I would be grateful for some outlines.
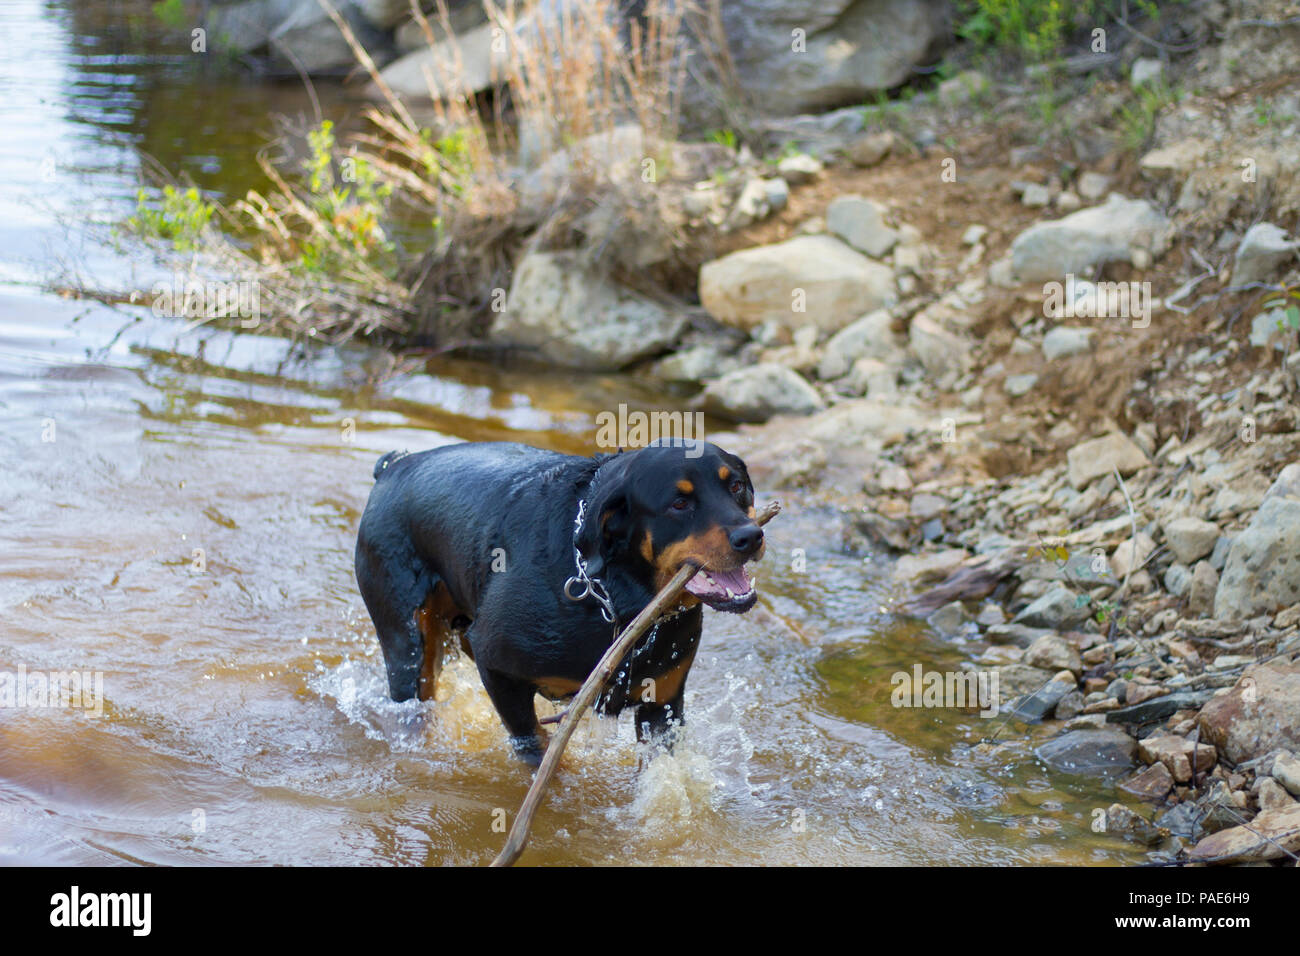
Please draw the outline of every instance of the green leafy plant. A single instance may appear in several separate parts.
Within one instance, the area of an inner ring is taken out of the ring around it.
[[[128,228],[141,235],[170,241],[177,251],[188,251],[197,247],[198,239],[212,217],[215,207],[206,201],[194,186],[181,190],[169,184],[163,187],[160,206],[151,203],[148,190],[141,189],[137,194],[137,211],[127,221]]]
[[[1063,542],[1069,529],[1063,529],[1045,539],[1040,533],[1037,544],[1026,551],[1028,560],[1044,559],[1052,561],[1062,574],[1066,587],[1084,586],[1110,577],[1109,565],[1096,572],[1090,564],[1082,571],[1070,568],[1070,552]],[[1085,592],[1075,593],[1074,607],[1078,608],[1093,607],[1093,616],[1101,627],[1113,620],[1119,628],[1127,624],[1127,614],[1119,603],[1105,599],[1098,599]]]
[[[336,161],[333,125],[329,120],[308,133],[309,154],[304,164],[307,175],[308,201],[326,235],[313,235],[304,240],[301,247],[301,266],[309,273],[337,268],[338,247],[350,254],[365,258],[381,258],[393,250],[380,225],[380,217],[392,189],[391,184],[381,182],[372,165],[361,156],[345,156]]]
[[[1293,330],[1300,331],[1300,304],[1300,288],[1287,288],[1277,297],[1269,300],[1264,303],[1265,310],[1280,312],[1277,322],[1279,331]]]
[[[733,150],[737,148],[738,139],[734,130],[730,129],[716,129],[707,131],[704,135],[706,141],[712,142],[726,147]]]
[[[155,17],[166,26],[175,29],[179,29],[189,25],[189,19],[185,11],[184,0],[160,0],[152,5],[152,11]]]
[[[1011,47],[1015,52],[1034,60],[1041,60],[1061,46],[1069,22],[1067,12],[1071,6],[1062,0],[974,0],[959,5],[958,35],[980,47],[993,46]]]
[[[1139,86],[1134,92],[1133,101],[1120,107],[1119,114],[1123,144],[1128,151],[1135,152],[1142,150],[1150,140],[1154,132],[1157,117],[1165,107],[1179,99],[1178,93],[1165,82],[1162,80]]]

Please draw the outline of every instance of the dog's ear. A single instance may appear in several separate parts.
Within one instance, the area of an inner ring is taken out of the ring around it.
[[[586,508],[583,525],[574,542],[587,565],[587,575],[594,577],[602,572],[608,560],[620,546],[626,544],[631,523],[630,505],[625,477],[620,469],[618,473],[602,477]]]

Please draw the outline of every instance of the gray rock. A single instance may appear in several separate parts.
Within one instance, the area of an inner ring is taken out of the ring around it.
[[[817,178],[823,171],[824,167],[821,161],[806,153],[797,153],[781,158],[777,165],[777,173],[788,185],[798,185],[809,182]]]
[[[813,322],[823,332],[836,332],[864,314],[893,304],[897,299],[892,269],[873,261],[830,235],[798,236],[784,242],[741,250],[704,264],[700,271],[699,285],[701,304],[716,320],[748,331],[765,322],[774,322],[791,329]]]
[[[1104,204],[1079,211],[1057,220],[1037,223],[1018,235],[1011,245],[1011,264],[1015,275],[1022,281],[1062,280],[1067,274],[1084,274],[1107,262],[1118,261],[1132,262],[1134,249],[1141,249],[1155,257],[1163,252],[1168,240],[1169,220],[1145,200],[1130,200],[1113,193]]]
[[[1116,467],[1124,478],[1148,464],[1148,460],[1139,447],[1121,433],[1113,432],[1098,438],[1076,444],[1067,454],[1067,471],[1071,486],[1081,490],[1094,479],[1111,473]]]
[[[728,39],[738,87],[767,114],[791,115],[866,101],[870,93],[891,89],[911,77],[915,66],[936,51],[950,36],[949,5],[939,0],[764,0],[760,2],[720,3],[721,29]],[[688,110],[710,97],[716,102],[717,92],[702,88],[688,91]]]
[[[863,358],[873,358],[894,366],[901,365],[906,357],[902,347],[892,330],[892,319],[888,310],[879,309],[861,318],[839,331],[826,342],[817,374],[824,380],[833,380],[847,374],[856,361]]]
[[[1054,716],[1058,720],[1070,720],[1081,714],[1086,705],[1085,696],[1082,692],[1076,689],[1069,692],[1057,703]]]
[[[998,695],[1003,702],[1034,693],[1053,680],[1055,675],[1052,671],[1034,667],[1019,663],[1012,663],[995,668],[998,674]]]
[[[1054,678],[1033,692],[1020,698],[1009,706],[1009,714],[1012,718],[1027,722],[1035,722],[1043,719],[1054,712],[1061,701],[1069,694],[1075,691],[1074,681]]]
[[[701,396],[701,405],[704,410],[736,421],[759,422],[778,414],[807,414],[824,408],[824,402],[814,388],[796,372],[786,366],[774,363],[762,363],[754,366],[738,369],[709,384]]]
[[[1300,244],[1279,227],[1270,223],[1262,222],[1250,227],[1239,245],[1235,255],[1231,279],[1233,285],[1242,285],[1250,283],[1268,281],[1286,262],[1294,262]]]
[[[1061,772],[1087,774],[1123,772],[1133,768],[1137,742],[1127,734],[1117,728],[1071,730],[1049,740],[1036,749],[1035,755],[1051,768]]]
[[[1036,208],[1046,207],[1051,201],[1051,194],[1046,186],[1036,183],[1027,183],[1021,194],[1021,203],[1027,207]]]
[[[1274,496],[1263,503],[1248,527],[1235,537],[1215,597],[1214,612],[1216,619],[1241,620],[1260,614],[1271,614],[1300,601],[1300,500]]]
[[[1070,642],[1055,634],[1047,634],[1038,638],[1026,650],[1022,661],[1026,664],[1056,671],[1069,671],[1077,676],[1082,670],[1082,662],[1078,651]]]
[[[985,635],[989,641],[995,644],[1013,645],[1022,648],[1028,648],[1036,640],[1043,635],[1053,633],[1049,628],[1032,627],[1012,622],[989,625]]]
[[[1221,571],[1226,564],[1235,535],[1222,535],[1216,542],[1213,550],[1209,559],[1209,564],[1216,572]]]
[[[529,253],[516,268],[506,306],[491,327],[489,337],[494,343],[535,349],[544,359],[563,365],[589,369],[614,370],[670,347],[685,327],[685,317],[586,270],[568,253]]]
[[[936,387],[942,389],[950,388],[966,370],[970,362],[971,344],[964,338],[946,329],[935,320],[923,312],[913,317],[909,330],[909,342],[912,353],[916,356]]]
[[[392,29],[409,16],[411,8],[409,0],[350,0],[371,25],[384,30]]]
[[[1160,842],[1162,838],[1158,827],[1144,817],[1122,804],[1112,804],[1106,811],[1105,818],[1105,832],[1124,836],[1146,846],[1152,846]]]
[[[1188,611],[1192,616],[1205,617],[1212,616],[1219,583],[1219,575],[1210,562],[1200,561],[1194,567],[1188,593]]]
[[[1076,185],[1076,190],[1082,199],[1093,202],[1103,199],[1109,191],[1111,183],[1111,177],[1096,172],[1086,171],[1079,175]]]
[[[899,233],[884,222],[885,208],[878,203],[860,196],[839,196],[828,205],[826,213],[827,230],[858,250],[877,259],[887,254],[899,240]]]
[[[1162,61],[1155,58],[1140,57],[1133,61],[1130,76],[1130,81],[1133,88],[1160,82],[1164,75],[1164,65]]]
[[[1013,623],[1027,626],[1062,630],[1079,625],[1089,617],[1089,605],[1078,603],[1075,593],[1059,585],[1052,588],[1025,608],[1013,618]]]
[[[1300,499],[1300,463],[1292,463],[1283,468],[1265,494],[1265,499],[1276,497],[1290,497]]]
[[[1157,826],[1169,830],[1172,835],[1193,842],[1199,840],[1203,833],[1201,822],[1204,812],[1193,803],[1183,801],[1158,816],[1155,822]]]
[[[889,154],[896,144],[894,133],[887,131],[867,134],[856,139],[850,143],[846,149],[846,156],[853,164],[864,168],[874,166],[880,162]]]
[[[1047,333],[1042,344],[1042,350],[1048,361],[1089,352],[1091,348],[1091,339],[1095,331],[1090,328],[1058,326]]]
[[[1285,752],[1275,757],[1270,775],[1277,781],[1293,796],[1300,797],[1300,755]]]
[[[1300,850],[1300,804],[1288,808],[1262,811],[1247,825],[1228,827],[1204,838],[1188,853],[1188,861],[1195,863],[1215,863],[1244,862],[1277,859]]]
[[[208,11],[204,24],[214,44],[224,49],[242,53],[250,52],[266,47],[273,30],[293,13],[295,7],[300,5],[300,0],[245,0],[245,2],[213,7]]]
[[[923,521],[927,521],[939,515],[948,508],[949,504],[947,499],[937,495],[925,493],[921,493],[912,497],[909,507],[909,512],[913,518]]]
[[[311,74],[358,66],[356,57],[339,29],[319,4],[299,3],[270,33],[268,45],[279,65],[287,69],[301,69]],[[353,3],[340,5],[339,12],[363,46],[371,49],[381,66],[384,60],[375,41],[379,36]]]
[[[667,356],[655,363],[653,373],[663,380],[677,382],[699,382],[720,377],[736,368],[739,361],[723,349],[709,345],[701,345],[680,350]]]
[[[950,107],[963,105],[988,93],[991,87],[989,78],[979,71],[965,70],[939,84],[936,91],[937,98],[940,104]]]
[[[1110,723],[1122,723],[1140,725],[1167,718],[1179,710],[1198,708],[1211,698],[1212,690],[1179,692],[1150,699],[1141,703],[1119,708],[1105,713],[1106,721]]]
[[[1178,561],[1186,565],[1191,565],[1199,559],[1211,553],[1220,535],[1220,529],[1216,524],[1193,517],[1182,517],[1174,519],[1163,525],[1166,542]]]
[[[1004,388],[1008,395],[1015,397],[1023,396],[1033,390],[1038,380],[1038,375],[1031,373],[1019,375],[1012,375],[1007,377],[1004,382]]]
[[[1186,564],[1174,563],[1169,566],[1164,575],[1163,582],[1166,589],[1170,594],[1176,597],[1183,597],[1190,588],[1192,581],[1192,571]]]
[[[1292,751],[1300,749],[1300,665],[1280,660],[1248,667],[1232,688],[1207,702],[1197,717],[1203,740],[1214,745],[1221,757],[1235,765],[1279,748]]]
[[[930,615],[928,622],[937,633],[944,637],[956,637],[966,632],[969,628],[971,620],[963,605],[957,600],[939,608]]]

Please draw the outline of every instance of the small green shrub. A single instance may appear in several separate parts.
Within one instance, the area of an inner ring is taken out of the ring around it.
[[[182,191],[171,185],[165,185],[162,191],[161,206],[152,205],[147,191],[141,188],[137,195],[137,212],[127,220],[127,227],[143,236],[170,241],[177,251],[188,251],[196,248],[198,239],[213,215],[214,206],[204,200],[196,188],[190,187]]]

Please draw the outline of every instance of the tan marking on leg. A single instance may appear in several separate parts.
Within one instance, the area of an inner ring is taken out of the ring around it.
[[[684,682],[693,662],[698,646],[670,670],[652,679],[653,685],[634,688],[633,692],[637,703],[666,703],[674,698]],[[648,701],[646,691],[651,691]]]
[[[459,612],[443,583],[439,584],[429,593],[423,605],[415,611],[415,621],[422,638],[423,649],[418,696],[420,700],[431,700],[436,692],[436,685],[444,657],[446,639],[450,632],[450,622]]]

